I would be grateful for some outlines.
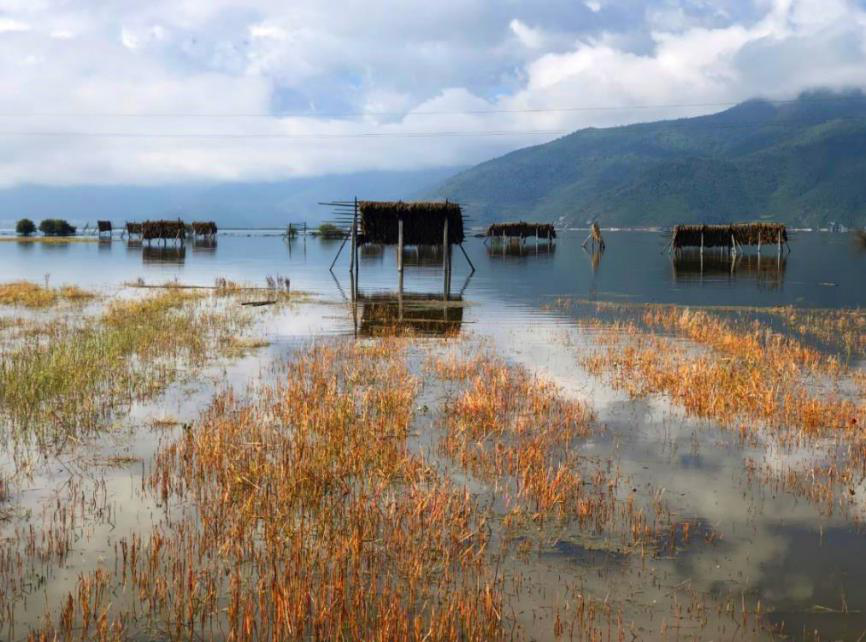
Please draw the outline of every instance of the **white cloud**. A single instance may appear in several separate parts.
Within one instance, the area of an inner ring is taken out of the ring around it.
[[[627,13],[628,0],[586,1],[588,8],[598,14],[587,27],[587,11],[576,11],[571,0],[552,0],[543,6],[524,0],[500,4],[474,0],[449,0],[411,5],[393,0],[363,4],[342,0],[325,7],[314,1],[159,0],[141,5],[114,4],[96,13],[86,0],[71,0],[60,6],[38,0],[14,3],[6,0],[0,22],[0,114],[55,114],[0,119],[0,186],[18,183],[157,182],[199,180],[255,180],[372,169],[403,169],[477,162],[497,153],[550,138],[521,132],[557,131],[708,112],[712,107],[645,109],[647,105],[728,103],[759,95],[785,98],[817,85],[866,87],[866,13],[852,0],[763,0],[726,4],[722,15],[713,2],[652,0],[645,14]],[[51,136],[60,131],[127,136],[81,137]],[[605,107],[596,111],[562,109],[583,106]],[[443,137],[417,137],[427,132],[447,132]]]
[[[9,32],[25,32],[31,29],[30,25],[24,22],[17,20],[8,18],[0,17],[0,33]]]
[[[517,19],[514,19],[510,22],[509,27],[521,43],[525,46],[531,49],[539,49],[545,44],[545,37],[541,30],[532,28]]]

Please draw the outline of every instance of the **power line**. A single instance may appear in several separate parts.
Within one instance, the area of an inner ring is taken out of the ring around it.
[[[114,138],[137,139],[178,139],[205,140],[209,139],[282,140],[355,139],[378,138],[448,138],[526,136],[554,136],[575,133],[604,135],[614,128],[666,125],[671,128],[687,129],[698,125],[692,118],[648,123],[637,123],[603,128],[593,127],[578,129],[525,130],[407,131],[373,131],[350,133],[308,133],[206,132],[134,132],[112,131],[95,132],[81,131],[0,131],[0,137],[66,138]],[[792,129],[807,125],[820,125],[837,122],[866,120],[866,113],[862,116],[844,116],[824,121],[818,121],[802,119],[777,122],[759,121],[712,124],[712,129],[717,130],[756,128]]]
[[[0,136],[96,138],[189,139],[310,139],[383,138],[404,137],[408,138],[445,137],[509,136],[516,135],[554,135],[568,133],[573,130],[506,131],[482,131],[394,132],[363,132],[352,134],[315,133],[307,134],[261,133],[154,133],[132,132],[91,132],[71,131],[37,132],[39,131],[19,132],[0,131]]]
[[[289,117],[310,118],[338,118],[364,116],[403,117],[454,115],[479,115],[615,111],[666,109],[685,109],[719,107],[731,107],[743,104],[743,100],[720,102],[671,103],[663,104],[597,105],[504,109],[393,111],[370,111],[320,112],[307,110],[303,111],[285,111],[270,113],[162,112],[0,112],[0,118],[142,118],[153,119],[186,118],[229,119],[276,119]],[[866,102],[866,97],[858,95],[807,99],[756,99],[760,102],[775,105],[799,103],[823,103],[844,101],[848,100]]]

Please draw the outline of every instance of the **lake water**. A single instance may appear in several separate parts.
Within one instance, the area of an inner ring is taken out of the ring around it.
[[[469,268],[458,248],[453,251],[452,291],[474,301],[497,302],[505,306],[535,306],[558,296],[603,301],[671,303],[689,305],[754,306],[858,307],[866,305],[866,252],[858,248],[848,234],[798,233],[792,240],[792,251],[779,261],[773,250],[766,247],[759,266],[756,256],[742,256],[732,267],[729,258],[706,253],[702,271],[699,259],[695,256],[674,260],[665,250],[661,234],[642,232],[606,232],[607,250],[594,257],[580,246],[584,231],[563,232],[551,250],[543,244],[508,248],[504,253],[472,237],[463,244],[477,271],[469,278]],[[128,245],[124,242],[51,244],[0,242],[0,260],[4,280],[27,279],[42,283],[48,274],[51,284],[72,283],[87,286],[117,285],[140,278],[151,284],[177,279],[186,284],[211,285],[219,277],[262,285],[267,274],[289,276],[293,289],[316,292],[328,298],[350,292],[348,274],[348,250],[343,252],[334,270],[336,282],[328,270],[341,242],[299,238],[289,242],[261,231],[222,233],[212,245],[187,244],[184,249]],[[395,290],[398,284],[395,247],[368,248],[361,252],[359,288],[362,293]],[[406,249],[405,291],[410,292],[442,292],[441,258],[432,249],[416,257],[412,248]]]
[[[268,275],[290,277],[292,289],[317,293],[319,302],[293,310],[267,323],[271,347],[212,375],[239,388],[257,376],[267,359],[281,357],[304,336],[362,331],[399,309],[403,319],[452,331],[469,330],[490,341],[505,356],[558,383],[566,393],[590,402],[607,431],[585,445],[587,457],[612,458],[637,489],[661,491],[679,516],[719,535],[711,544],[697,541],[676,556],[626,560],[588,549],[576,534],[562,533],[523,562],[537,589],[526,598],[526,614],[517,616],[523,629],[537,638],[550,638],[550,628],[534,621],[566,577],[603,599],[606,591],[632,606],[647,640],[658,636],[655,606],[682,590],[724,602],[734,595],[761,605],[768,624],[780,626],[794,639],[840,639],[861,640],[866,630],[866,539],[860,527],[838,512],[829,518],[807,501],[745,473],[751,460],[782,468],[804,453],[776,451],[765,444],[746,444],[710,423],[688,419],[660,398],[633,400],[576,367],[575,351],[593,342],[593,335],[580,326],[580,317],[597,313],[592,305],[556,306],[561,298],[580,302],[665,303],[700,306],[866,308],[866,254],[846,235],[800,233],[791,240],[792,252],[781,257],[766,248],[762,257],[744,256],[735,261],[710,253],[676,259],[665,253],[660,233],[606,232],[607,251],[593,255],[580,246],[586,232],[563,232],[554,245],[488,246],[480,239],[468,238],[464,247],[476,269],[473,274],[459,249],[454,250],[450,291],[445,295],[441,257],[435,249],[406,250],[402,298],[395,295],[399,284],[394,247],[365,247],[360,256],[359,310],[340,304],[349,298],[348,253],[344,251],[332,273],[328,269],[341,243],[310,238],[290,241],[258,231],[231,231],[207,247],[188,243],[184,249],[128,245],[124,242],[59,244],[0,242],[2,281],[25,279],[57,285],[68,283],[110,291],[140,279],[151,285],[169,281],[210,286],[219,278],[263,286]],[[109,491],[119,505],[113,527],[141,525],[141,512],[157,510],[137,503],[141,471],[110,472]],[[132,409],[138,421],[156,411],[192,421],[213,391],[205,385],[194,394],[175,391],[160,401]],[[669,639],[719,639],[761,638],[761,630],[732,619],[728,628],[722,611],[707,616],[716,624],[705,631],[674,628]],[[157,445],[152,438],[131,437],[125,448],[146,462]],[[110,553],[106,547],[82,545],[78,566]],[[78,572],[73,568],[54,577],[60,587]],[[27,500],[34,504],[46,492],[33,491]]]

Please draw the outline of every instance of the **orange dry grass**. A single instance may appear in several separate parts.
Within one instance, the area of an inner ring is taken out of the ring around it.
[[[51,306],[62,300],[77,302],[93,299],[93,294],[70,284],[57,289],[50,289],[31,282],[23,281],[0,284],[0,305],[22,306],[34,308]]]
[[[709,351],[698,351],[669,339],[647,336],[634,324],[628,324],[609,339],[606,349],[584,359],[584,363],[592,373],[610,372],[613,384],[636,396],[663,392],[695,416],[713,419],[728,427],[751,418],[773,427],[795,429],[815,434],[827,429],[845,429],[855,427],[861,422],[865,409],[850,399],[833,392],[830,385],[844,372],[839,362],[799,343],[795,340],[772,332],[757,324],[742,329],[705,312],[682,311],[675,308],[656,308],[645,313],[644,323],[685,337]],[[828,390],[820,394],[815,392],[819,384]]]
[[[242,403],[229,394],[217,399],[208,413],[181,440],[161,450],[148,486],[166,506],[180,507],[149,538],[122,539],[118,553],[117,580],[130,588],[131,609],[114,613],[108,623],[116,626],[132,613],[146,613],[169,640],[222,637],[231,640],[272,639],[484,640],[501,638],[501,598],[493,575],[484,563],[488,533],[472,497],[429,469],[423,460],[407,451],[406,440],[418,383],[408,374],[400,343],[387,343],[317,347],[293,357],[282,382],[261,392],[254,403]],[[56,627],[60,640],[76,637],[81,618],[80,599],[72,598],[74,619],[61,615]]]
[[[632,498],[622,501],[617,498],[619,476],[582,458],[579,452],[581,441],[593,432],[592,413],[586,405],[566,398],[555,384],[533,376],[523,368],[511,365],[482,352],[463,359],[453,356],[433,360],[427,366],[440,377],[463,382],[463,389],[444,408],[445,435],[441,442],[441,451],[473,475],[489,481],[502,490],[506,525],[520,525],[527,518],[539,526],[552,517],[556,522],[572,522],[598,533],[611,531],[619,525],[625,546],[644,546],[657,540],[661,529],[669,526],[669,513],[660,501],[655,508],[652,523],[643,509],[636,506]]]

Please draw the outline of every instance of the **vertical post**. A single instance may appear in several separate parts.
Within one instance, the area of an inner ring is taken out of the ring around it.
[[[359,273],[360,271],[359,266],[360,244],[358,239],[353,257],[354,262],[355,266],[355,271],[356,285],[359,278]],[[355,201],[354,206],[357,213],[358,207],[357,197],[353,200]]]
[[[443,228],[443,238],[442,251],[443,271],[447,270],[447,256],[449,252],[448,220],[447,211],[444,217]]]
[[[350,275],[354,275],[355,261],[355,254],[357,242],[357,219],[358,215],[357,208],[357,198],[355,198],[351,235],[350,258],[349,267]]]
[[[700,252],[701,258],[703,258],[704,248],[704,234],[702,231],[701,235],[701,239]]]
[[[398,285],[398,322],[402,324],[403,318],[403,298],[404,276],[402,269],[401,268],[399,272]]]
[[[782,236],[781,229],[778,233],[778,249],[777,253],[781,256],[782,246]]]
[[[401,216],[398,220],[398,234],[397,257],[397,267],[398,271],[402,274],[403,270],[403,251],[404,243],[403,224],[403,220]],[[402,278],[401,281],[402,284]]]
[[[358,214],[357,197],[354,198],[353,219],[351,233],[351,243],[350,266],[349,268],[351,285],[352,299],[354,302],[357,297],[357,283],[355,267],[357,247],[357,224]]]

